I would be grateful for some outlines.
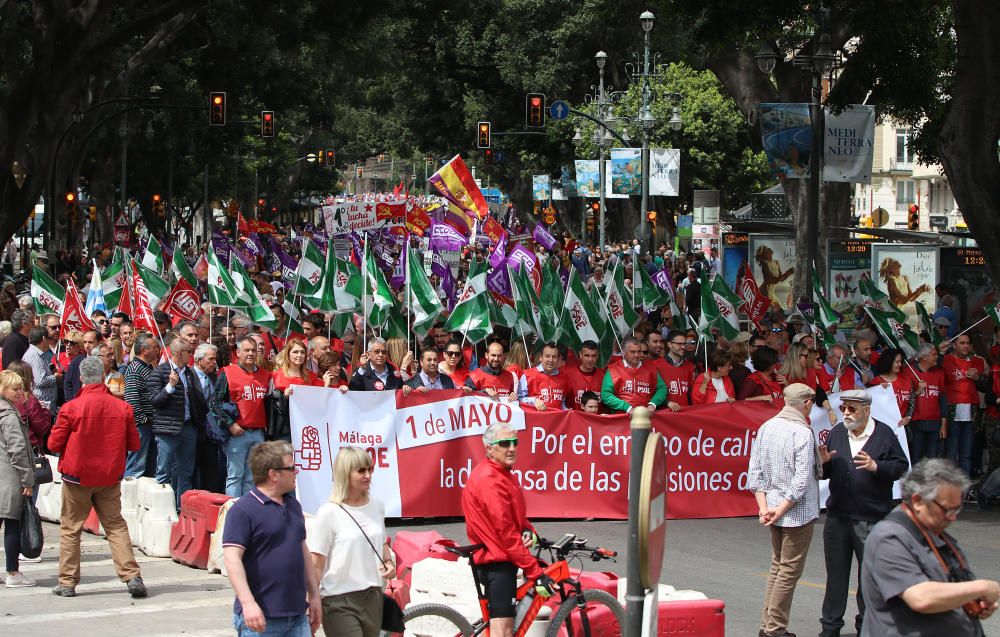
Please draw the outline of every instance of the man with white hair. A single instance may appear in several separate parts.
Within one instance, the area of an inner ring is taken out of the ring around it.
[[[12,312],[11,321],[12,332],[4,340],[2,352],[2,365],[5,370],[13,361],[22,359],[29,347],[28,336],[34,324],[34,314],[31,310],[19,309]]]
[[[815,391],[803,383],[792,383],[783,390],[785,405],[779,413],[761,426],[752,447],[748,472],[748,489],[753,492],[758,505],[760,523],[769,528],[771,537],[771,562],[759,633],[760,637],[780,637],[787,634],[790,609],[795,588],[804,568],[816,520],[819,514],[819,480],[823,464],[831,459],[825,447],[817,447],[808,417],[815,403]]]
[[[970,483],[964,472],[949,459],[923,459],[900,481],[902,503],[873,528],[867,541],[861,579],[866,608],[861,637],[901,637],[905,635],[948,636],[980,636],[984,634],[980,621],[989,617],[996,611],[1000,597],[1000,583],[994,580],[976,579],[956,540],[944,531],[962,511],[963,495]]]
[[[367,356],[361,358],[361,364],[350,380],[349,389],[353,391],[392,391],[402,388],[403,382],[399,372],[388,362],[387,346],[385,340],[378,337],[369,339]]]
[[[827,577],[822,612],[820,637],[839,637],[847,604],[852,558],[856,557],[860,568],[863,562],[865,542],[871,530],[892,508],[894,482],[907,471],[909,464],[893,428],[871,417],[871,395],[864,389],[842,391],[840,409],[843,414],[843,422],[832,427],[827,442],[830,458],[823,466],[823,479],[829,479],[830,494],[826,504],[827,516],[823,529],[824,552]],[[855,618],[855,627],[860,633],[865,610],[861,587],[856,594],[858,613]]]

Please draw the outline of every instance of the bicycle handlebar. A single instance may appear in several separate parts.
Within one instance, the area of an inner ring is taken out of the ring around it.
[[[617,551],[600,547],[588,546],[586,538],[578,538],[572,534],[566,534],[559,540],[555,542],[545,538],[538,537],[536,554],[545,549],[554,554],[560,559],[564,559],[570,555],[579,555],[586,554],[595,562],[604,559],[613,561],[617,555]]]

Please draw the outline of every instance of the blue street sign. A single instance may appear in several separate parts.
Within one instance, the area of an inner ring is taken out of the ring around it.
[[[561,120],[567,118],[569,114],[570,108],[567,102],[562,100],[555,100],[550,106],[550,117],[554,120]]]

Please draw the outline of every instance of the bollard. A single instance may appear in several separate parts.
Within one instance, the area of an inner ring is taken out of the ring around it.
[[[627,637],[640,637],[642,631],[643,611],[645,592],[641,581],[639,555],[639,529],[638,512],[640,496],[640,480],[646,443],[651,429],[650,411],[645,407],[634,407],[631,411],[630,425],[631,435],[629,493],[629,530],[627,560],[627,585],[625,599],[626,620],[623,634]]]

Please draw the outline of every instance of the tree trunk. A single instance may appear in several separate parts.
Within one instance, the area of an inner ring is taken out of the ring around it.
[[[998,160],[998,140],[1000,136],[1000,58],[1000,5],[994,0],[953,0],[958,53],[955,79],[950,107],[939,137],[940,156],[959,209],[983,253],[986,265],[994,282],[1000,281],[1000,243],[996,239],[1000,234],[1000,164]]]

